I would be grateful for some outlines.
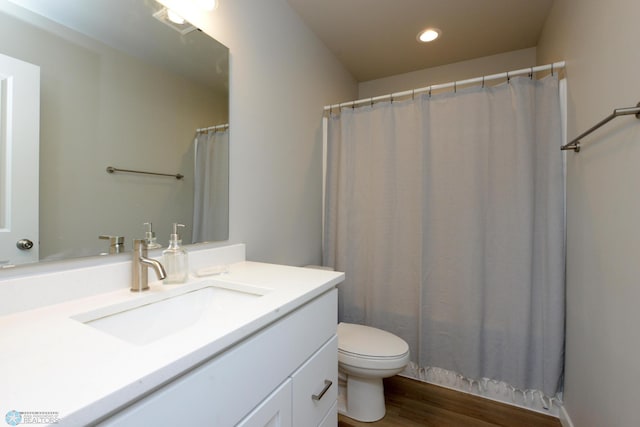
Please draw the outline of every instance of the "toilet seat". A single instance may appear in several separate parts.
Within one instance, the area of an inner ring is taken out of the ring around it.
[[[338,338],[338,359],[340,363],[360,368],[379,370],[395,369],[406,366],[409,359],[409,347],[406,342],[392,333],[368,326],[348,323],[339,323],[337,332]]]

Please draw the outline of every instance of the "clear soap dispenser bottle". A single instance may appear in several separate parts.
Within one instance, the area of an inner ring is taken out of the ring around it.
[[[161,244],[157,243],[155,232],[153,232],[152,228],[152,224],[151,222],[147,222],[142,225],[146,226],[145,236],[145,240],[147,244],[147,249],[156,249],[161,248]]]
[[[171,234],[168,248],[163,251],[163,262],[167,275],[163,282],[165,284],[178,284],[186,282],[188,278],[188,253],[182,246],[180,237],[178,233],[178,227],[184,227],[184,224],[173,223],[173,233]]]

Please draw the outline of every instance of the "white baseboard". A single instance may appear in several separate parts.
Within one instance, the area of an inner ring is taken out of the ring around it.
[[[574,427],[569,415],[564,406],[561,406],[559,412],[559,417],[558,417],[563,427]]]

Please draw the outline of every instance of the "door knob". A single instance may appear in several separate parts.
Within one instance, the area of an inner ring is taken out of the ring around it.
[[[31,240],[27,239],[20,239],[16,244],[17,248],[21,250],[29,250],[33,247],[33,243]]]

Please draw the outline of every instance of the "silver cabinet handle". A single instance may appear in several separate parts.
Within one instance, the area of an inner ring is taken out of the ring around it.
[[[312,400],[316,401],[320,400],[324,396],[331,386],[332,385],[332,381],[324,379],[324,387],[322,391],[317,395],[316,394],[312,395]]]

